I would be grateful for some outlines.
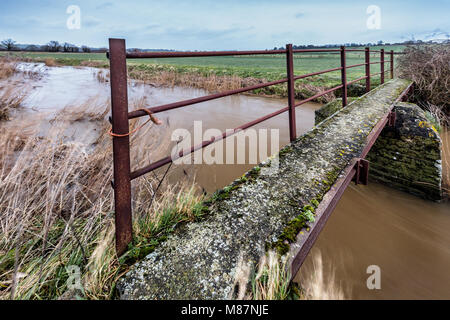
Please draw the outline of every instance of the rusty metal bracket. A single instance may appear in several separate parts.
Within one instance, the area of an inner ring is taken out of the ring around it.
[[[357,186],[359,184],[365,185],[368,185],[369,169],[369,161],[368,161],[364,159],[357,159],[357,161],[355,165],[355,169],[356,171],[353,180]]]
[[[394,127],[396,122],[396,113],[395,111],[391,111],[389,114],[388,119],[388,123],[386,124],[390,127]]]

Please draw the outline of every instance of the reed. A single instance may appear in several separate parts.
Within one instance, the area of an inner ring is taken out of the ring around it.
[[[85,116],[81,107],[75,111],[62,110],[53,120],[49,134],[44,137],[22,134],[20,126],[13,130],[13,126],[1,129],[0,138],[0,299],[72,299],[77,297],[84,299],[106,299],[114,297],[115,281],[137,260],[144,257],[176,224],[197,219],[201,213],[201,197],[192,183],[182,182],[171,186],[164,184],[158,191],[159,178],[155,176],[142,177],[133,183],[134,242],[122,257],[116,257],[114,246],[114,220],[113,193],[110,184],[112,177],[112,154],[110,138],[106,133],[110,125],[104,118],[103,109],[99,109],[97,116],[93,119],[91,111],[85,107]],[[74,112],[78,113],[77,119],[90,119],[97,122],[102,133],[93,145],[88,146],[82,143],[62,140],[61,124],[72,125],[66,120],[74,116]],[[70,266],[80,267],[82,290],[70,290]]]
[[[26,86],[21,86],[9,85],[0,90],[0,121],[7,120],[10,118],[10,114],[12,110],[20,107],[22,103],[25,99],[27,95],[28,90]]]

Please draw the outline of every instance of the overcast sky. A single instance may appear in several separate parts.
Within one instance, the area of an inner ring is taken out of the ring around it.
[[[450,0],[430,0],[426,1],[404,0],[373,1],[277,0],[232,0],[160,1],[145,0],[110,1],[74,0],[66,1],[0,0],[0,39],[12,38],[19,43],[32,43],[43,44],[53,40],[97,47],[106,46],[108,37],[126,38],[127,47],[176,49],[181,50],[263,49],[283,46],[287,43],[302,44],[319,44],[357,42],[376,42],[381,39],[385,42],[404,41],[414,36],[416,39],[445,38],[449,36],[450,28]],[[67,19],[71,16],[66,11],[70,5],[79,6],[81,13],[81,29],[67,29]],[[380,7],[380,29],[368,29],[367,20],[370,16],[366,11],[371,4]]]

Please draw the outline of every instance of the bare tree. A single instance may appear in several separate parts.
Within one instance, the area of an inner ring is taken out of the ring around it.
[[[8,51],[10,51],[14,49],[15,47],[15,43],[17,42],[11,39],[6,39],[1,42],[1,46],[7,50]]]
[[[78,52],[79,50],[79,49],[76,45],[65,42],[62,47],[64,52]]]
[[[28,45],[25,49],[25,51],[39,51],[40,48],[38,46],[34,45]]]
[[[69,43],[65,42],[63,45],[63,51],[66,52],[70,52],[70,47],[73,46]]]
[[[60,50],[61,46],[58,41],[50,41],[48,44],[49,51],[52,52],[58,52]]]
[[[84,53],[88,53],[92,51],[91,50],[88,46],[83,45],[81,48]]]

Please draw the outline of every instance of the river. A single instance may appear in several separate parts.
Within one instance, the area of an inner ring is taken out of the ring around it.
[[[367,186],[349,186],[295,279],[302,285],[322,292],[322,297],[336,298],[338,291],[344,299],[408,299],[425,298],[450,299],[450,204],[430,202],[376,183],[371,183]],[[38,113],[46,119],[62,108],[95,102],[99,105],[107,106],[110,93],[109,84],[100,82],[95,78],[98,70],[89,68],[53,67],[25,64],[22,68],[40,70],[42,77],[31,81],[32,91],[24,103],[29,110],[20,118],[35,118]],[[194,120],[203,119],[202,128],[231,129],[286,106],[286,100],[243,95],[224,98],[158,114],[165,125],[160,128],[156,126],[140,138],[159,139],[159,146],[164,145],[174,129],[183,128],[192,133]],[[174,166],[169,176],[170,182],[176,182],[185,176],[196,177],[196,181],[204,190],[211,192],[226,185],[255,165],[202,165]],[[138,101],[143,97],[153,106],[195,97],[207,94],[202,90],[183,88],[158,88],[130,82],[129,99]],[[314,111],[321,106],[315,103],[310,103],[297,108],[297,133],[302,134],[314,125]],[[257,125],[256,129],[279,128],[280,147],[288,143],[288,119],[286,113]],[[368,266],[377,265],[381,272],[381,290],[368,290],[366,283]],[[170,152],[170,148],[160,148],[156,151],[139,145],[139,153],[150,152],[143,157],[147,162],[156,160]],[[77,122],[77,131],[97,131],[96,124],[89,122]],[[450,132],[442,134],[446,156],[450,160]],[[445,175],[449,172],[448,161],[443,164]]]

